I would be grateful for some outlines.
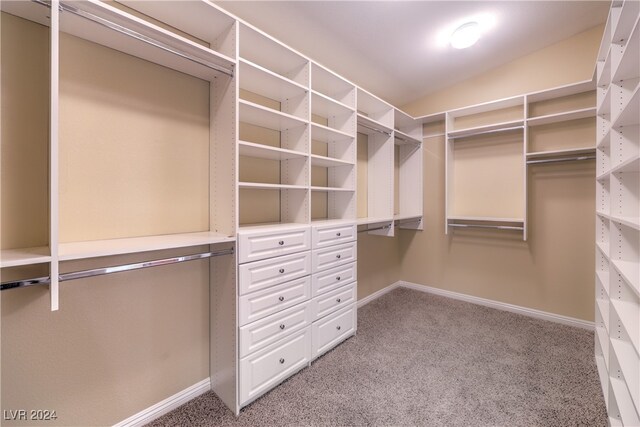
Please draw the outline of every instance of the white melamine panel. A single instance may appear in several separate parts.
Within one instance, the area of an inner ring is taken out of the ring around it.
[[[290,99],[305,98],[308,91],[306,87],[279,75],[271,71],[249,61],[242,59],[239,62],[240,88],[266,97],[270,99],[282,102]]]
[[[334,347],[351,335],[355,334],[357,327],[357,310],[355,304],[351,306],[326,317],[324,319],[314,322],[312,326],[312,350],[313,358],[316,358]]]
[[[280,229],[268,229],[264,231],[245,231],[241,230],[238,236],[239,252],[239,263],[243,263],[283,255],[309,250],[311,247],[311,232],[308,226],[301,227],[291,227]]]
[[[352,134],[341,131],[316,123],[312,123],[311,126],[312,140],[328,143],[333,142],[345,141],[345,144],[353,141],[353,136]]]
[[[311,332],[309,327],[304,330],[286,338],[240,361],[240,388],[239,393],[240,405],[244,406],[308,364],[311,360]]]
[[[250,102],[243,100],[239,100],[239,121],[265,128],[278,131],[284,131],[295,128],[307,126],[307,122],[301,118]]]
[[[249,157],[280,161],[294,159],[302,159],[306,158],[306,154],[298,151],[291,150],[255,143],[243,141],[239,141],[239,155]]]
[[[327,315],[351,304],[355,302],[357,298],[356,293],[356,283],[352,283],[340,287],[330,292],[321,295],[312,299],[311,303],[313,318],[314,320],[318,320]]]
[[[239,293],[242,295],[259,290],[311,274],[311,252],[302,252],[295,254],[271,258],[265,260],[242,264],[239,267]]]
[[[242,358],[271,344],[311,324],[313,320],[310,302],[305,302],[240,328],[239,344],[240,350],[240,357]]]
[[[317,249],[342,243],[344,243],[356,240],[357,236],[357,227],[355,223],[331,225],[320,226],[314,225],[311,230],[312,234],[312,245],[313,249]]]
[[[319,271],[324,270],[346,264],[357,260],[357,243],[355,242],[347,243],[316,250],[312,252],[312,271],[314,274]]]
[[[51,260],[50,252],[48,247],[33,247],[35,248],[13,249],[4,249],[0,251],[0,268],[20,266],[50,262]]]
[[[294,280],[240,297],[238,315],[239,325],[243,326],[250,323],[310,299],[311,291],[311,280],[308,275],[302,278]]]
[[[355,262],[341,266],[321,272],[317,272],[312,275],[312,297],[316,297],[330,291],[349,283],[353,282],[357,280],[357,264]]]
[[[373,95],[359,88],[357,90],[357,110],[360,116],[365,117],[372,121],[389,129],[392,129],[394,125],[394,109],[392,106]]]
[[[336,74],[315,63],[312,63],[311,73],[312,77],[312,89],[329,97],[351,108],[355,108],[356,96],[356,87]]]

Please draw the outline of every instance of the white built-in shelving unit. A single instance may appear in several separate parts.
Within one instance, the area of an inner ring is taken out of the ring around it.
[[[394,183],[394,215],[395,225],[403,229],[423,229],[423,157],[422,124],[404,112],[396,108],[394,112],[394,160],[395,164]]]
[[[596,217],[596,305],[595,312],[596,324],[595,357],[611,425],[640,426],[640,159],[640,98],[638,94],[640,86],[640,3],[636,1],[613,1],[605,28],[597,64],[597,130]]]

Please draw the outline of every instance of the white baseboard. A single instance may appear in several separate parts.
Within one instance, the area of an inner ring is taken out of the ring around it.
[[[594,331],[594,323],[587,321],[534,309],[501,302],[478,297],[419,284],[403,281],[398,281],[358,301],[358,307],[362,306],[398,287],[402,287],[446,297],[471,303],[509,312],[520,314],[526,316],[571,326]]]
[[[140,412],[114,425],[114,427],[135,427],[142,426],[173,410],[198,396],[207,392],[211,389],[210,379],[208,378],[199,382]]]
[[[359,308],[378,298],[387,293],[400,286],[402,282],[399,281],[387,286],[375,292],[364,298],[358,300],[357,307]]]

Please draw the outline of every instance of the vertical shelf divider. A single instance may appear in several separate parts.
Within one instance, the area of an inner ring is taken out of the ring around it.
[[[58,254],[59,232],[59,145],[59,62],[59,0],[52,0],[50,11],[50,128],[50,151],[49,180],[50,184],[49,191],[49,214],[50,218],[49,231],[49,243],[51,259],[50,266],[50,286],[49,284],[51,310],[56,312],[59,308],[59,261]]]

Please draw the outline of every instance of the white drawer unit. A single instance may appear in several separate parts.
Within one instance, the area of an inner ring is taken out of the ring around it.
[[[344,244],[338,245],[312,251],[312,271],[313,273],[342,265],[356,261],[357,256],[356,241]]]
[[[356,240],[357,234],[357,228],[355,224],[333,224],[335,225],[317,226],[312,226],[312,245],[314,249],[317,249]]]
[[[357,280],[357,264],[353,261],[352,263],[316,273],[312,277],[312,297],[315,297]]]
[[[309,251],[239,265],[239,289],[241,295],[267,288],[284,282],[302,277],[310,274],[311,270],[311,255]]]
[[[244,357],[281,339],[305,327],[310,325],[313,320],[310,302],[305,302],[240,328],[239,341],[240,357]]]
[[[311,240],[310,227],[304,226],[297,228],[291,228],[283,230],[254,231],[242,232],[238,233],[238,244],[239,250],[238,259],[240,264],[293,253],[309,250],[311,246]]]
[[[350,306],[330,315],[312,324],[312,353],[314,359],[334,347],[348,337],[355,333],[357,326],[357,309],[354,303]]]
[[[304,367],[311,361],[311,335],[310,328],[308,327],[250,356],[240,360],[239,385],[240,406],[245,405],[281,382],[288,377]]]
[[[356,301],[356,283],[352,283],[341,287],[331,292],[326,293],[312,299],[311,303],[314,320],[317,320],[329,314],[353,303]]]
[[[263,318],[267,316],[308,300],[311,293],[311,281],[310,276],[301,278],[243,296],[239,297],[239,325],[242,326]]]

